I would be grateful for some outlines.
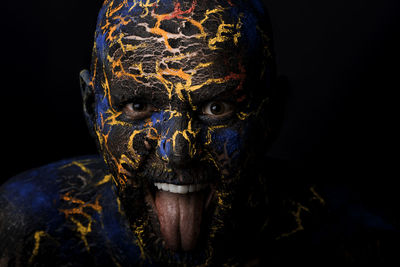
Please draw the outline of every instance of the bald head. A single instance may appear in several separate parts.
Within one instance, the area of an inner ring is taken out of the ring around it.
[[[184,91],[193,92],[205,86],[216,84],[229,83],[231,88],[242,86],[245,80],[258,80],[272,69],[272,61],[268,62],[270,55],[269,49],[268,26],[263,9],[258,1],[228,1],[224,0],[196,1],[182,1],[156,0],[146,1],[134,0],[130,1],[108,0],[104,4],[99,15],[95,39],[94,57],[93,68],[106,66],[108,79],[112,80],[118,78],[120,82],[130,83],[129,87],[133,89],[144,86],[162,90],[171,98],[174,94],[182,99]]]

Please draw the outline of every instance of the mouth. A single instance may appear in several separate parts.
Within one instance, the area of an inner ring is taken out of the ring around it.
[[[159,233],[160,237],[164,240],[164,246],[169,249],[175,251],[190,251],[195,249],[199,242],[201,234],[206,215],[206,212],[209,208],[215,193],[215,187],[211,184],[207,183],[197,184],[188,184],[184,185],[180,184],[164,183],[157,182],[152,185],[148,191],[146,198],[157,218],[153,223],[154,230]]]

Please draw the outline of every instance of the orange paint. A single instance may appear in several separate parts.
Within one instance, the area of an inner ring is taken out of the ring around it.
[[[174,11],[171,13],[158,15],[153,12],[152,16],[156,17],[157,21],[154,27],[150,29],[150,32],[154,34],[162,36],[164,38],[164,42],[167,49],[172,50],[172,48],[169,43],[168,36],[168,32],[165,31],[160,28],[161,24],[162,21],[166,20],[170,20],[175,18],[185,20],[189,22],[199,29],[201,33],[198,37],[203,37],[207,34],[205,34],[204,29],[200,22],[198,22],[190,18],[182,16],[183,15],[189,14],[194,11],[195,8],[197,3],[197,0],[193,0],[191,8],[185,11],[181,10],[179,2],[175,4]]]

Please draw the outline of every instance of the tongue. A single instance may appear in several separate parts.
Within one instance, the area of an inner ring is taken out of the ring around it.
[[[194,249],[196,245],[200,232],[200,228],[203,210],[204,200],[204,194],[200,192],[185,194],[179,194],[162,191],[157,191],[155,198],[155,203],[160,224],[160,230],[167,247],[173,250],[177,250],[181,249],[187,251]]]

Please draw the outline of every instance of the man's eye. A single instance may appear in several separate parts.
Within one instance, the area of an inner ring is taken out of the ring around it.
[[[203,114],[208,116],[211,117],[217,118],[222,117],[224,117],[232,113],[233,109],[232,105],[222,101],[212,101],[203,106],[202,111]]]
[[[141,103],[137,102],[139,103],[132,103],[126,104],[123,108],[123,112],[129,119],[136,120],[144,119],[150,117],[153,112],[155,111],[155,109],[152,105],[145,103]]]

